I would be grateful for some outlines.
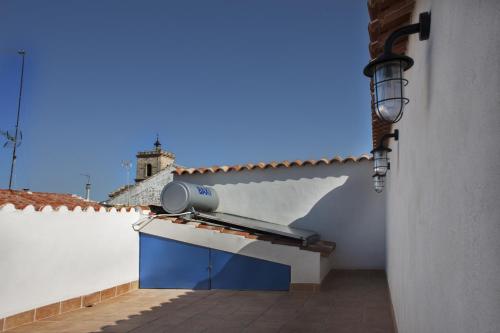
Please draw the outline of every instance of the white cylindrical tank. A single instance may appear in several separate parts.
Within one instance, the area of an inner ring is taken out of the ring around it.
[[[216,191],[212,188],[206,186],[193,184],[179,181],[172,181],[163,188],[160,199],[163,209],[169,213],[175,214],[188,211],[192,208],[199,211],[209,212],[217,209],[219,201]]]

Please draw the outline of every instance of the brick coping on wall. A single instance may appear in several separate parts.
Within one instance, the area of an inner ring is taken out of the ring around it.
[[[65,313],[83,308],[92,306],[105,300],[119,296],[134,290],[138,289],[138,281],[136,280],[92,293],[54,303],[26,311],[0,319],[0,332],[2,332],[24,325],[59,315]]]

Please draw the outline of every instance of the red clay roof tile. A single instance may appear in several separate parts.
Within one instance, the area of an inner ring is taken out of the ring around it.
[[[102,205],[94,201],[88,201],[78,196],[71,194],[26,191],[14,190],[0,189],[0,207],[11,203],[17,209],[21,210],[30,205],[32,205],[36,211],[42,211],[45,207],[50,207],[57,212],[63,206],[72,211],[77,207],[80,207],[84,211],[91,209],[98,211],[104,208],[108,211],[115,208],[118,212],[123,209],[127,212],[137,209],[144,211],[150,210],[150,207],[146,206],[135,206],[115,205],[111,207]]]
[[[225,234],[230,234],[243,237],[249,239],[255,239],[269,242],[273,244],[292,246],[298,247],[303,250],[314,252],[319,252],[322,256],[327,257],[336,249],[336,243],[320,240],[312,244],[303,247],[301,240],[290,239],[276,235],[266,234],[261,234],[247,230],[236,230],[226,227],[206,224],[202,221],[196,221],[196,225],[194,229],[204,229]],[[156,218],[170,221],[171,223],[180,224],[186,224],[189,222],[182,218],[176,218],[160,215]]]
[[[54,210],[62,206],[66,206],[69,210],[73,210],[75,207],[79,206],[83,209],[91,207],[98,211],[102,207],[99,203],[91,201],[87,201],[80,197],[70,194],[51,193],[43,192],[35,192],[12,190],[0,189],[0,206],[10,203],[14,205],[18,209],[22,209],[31,204],[37,211],[41,211],[44,207],[51,206]]]
[[[187,174],[199,174],[223,172],[248,170],[276,168],[287,168],[296,166],[298,167],[310,165],[310,166],[323,165],[321,164],[327,165],[335,163],[357,162],[372,159],[369,155],[364,154],[356,158],[352,156],[346,158],[342,158],[337,156],[331,159],[324,158],[317,160],[304,160],[306,161],[296,160],[292,162],[286,161],[279,162],[273,161],[268,163],[262,162],[255,164],[250,163],[242,165],[224,166],[213,166],[208,168],[204,167],[194,168],[177,168],[172,172],[178,175]]]

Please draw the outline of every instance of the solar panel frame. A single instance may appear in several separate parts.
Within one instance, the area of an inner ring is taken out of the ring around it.
[[[265,233],[296,239],[302,241],[303,245],[306,246],[319,240],[319,235],[313,231],[296,228],[288,226],[265,221],[253,218],[218,212],[194,212],[193,217],[199,218],[220,224],[239,227]]]

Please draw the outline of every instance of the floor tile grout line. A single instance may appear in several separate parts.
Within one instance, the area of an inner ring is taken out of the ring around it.
[[[311,295],[309,294],[307,294],[308,296],[303,302],[300,308],[304,308],[304,306],[307,300],[311,298]],[[282,332],[282,331],[286,325],[287,324],[284,324],[279,328],[278,333]],[[296,314],[298,311],[298,309],[296,309],[295,312]]]
[[[194,300],[182,306],[177,310],[179,310],[190,305],[196,301],[199,301],[207,298],[212,295],[214,294],[212,293],[210,293],[205,296],[204,296],[199,300]],[[200,313],[198,312],[186,318],[183,322],[190,319]],[[158,320],[162,318],[159,318],[161,317],[157,318],[147,322],[148,324]],[[126,332],[127,333],[128,333],[132,331],[137,328],[135,328],[133,329]],[[180,324],[174,326],[178,327]]]
[[[276,300],[267,307],[254,321],[254,322],[258,320],[260,318],[271,308],[279,301],[280,297],[276,297]],[[249,327],[250,325],[251,327],[251,323],[247,324],[244,328],[245,329]]]

